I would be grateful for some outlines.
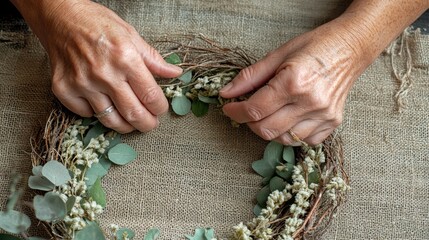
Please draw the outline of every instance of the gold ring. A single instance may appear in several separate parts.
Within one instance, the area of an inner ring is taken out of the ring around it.
[[[112,105],[110,106],[101,112],[99,113],[94,114],[94,117],[99,118],[106,116],[114,111],[115,111],[115,107]]]

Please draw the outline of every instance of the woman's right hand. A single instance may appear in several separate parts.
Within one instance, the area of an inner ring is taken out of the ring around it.
[[[15,4],[21,12],[49,54],[52,74],[52,89],[57,98],[68,108],[75,113],[84,117],[90,117],[103,111],[113,105],[117,110],[98,118],[104,125],[122,133],[130,132],[136,129],[143,132],[148,131],[158,126],[158,116],[168,110],[168,103],[161,89],[156,83],[152,74],[162,77],[169,78],[176,77],[182,73],[181,68],[166,63],[156,50],[146,43],[135,29],[109,9],[92,1],[82,0],[52,1],[48,0],[13,0]]]

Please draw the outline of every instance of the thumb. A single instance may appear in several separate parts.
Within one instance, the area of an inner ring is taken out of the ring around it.
[[[182,68],[179,67],[172,64],[167,63],[157,51],[152,47],[145,42],[143,40],[143,48],[142,57],[145,64],[148,69],[151,73],[160,77],[168,78],[172,78],[177,77],[181,75],[183,71]]]
[[[282,58],[273,54],[270,54],[265,57],[256,63],[246,68],[241,70],[239,74],[228,84],[220,90],[221,97],[227,98],[231,98],[240,96],[259,88],[271,79],[276,73],[277,68],[282,62]]]

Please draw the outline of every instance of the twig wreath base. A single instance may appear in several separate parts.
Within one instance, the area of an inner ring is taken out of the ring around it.
[[[136,238],[133,230],[112,224],[108,229],[100,229],[97,218],[102,212],[107,203],[106,196],[101,184],[101,179],[105,176],[112,165],[124,165],[130,163],[137,157],[137,153],[129,146],[121,141],[120,134],[104,127],[95,119],[80,119],[56,106],[52,111],[43,130],[32,141],[32,174],[26,184],[37,193],[31,203],[18,201],[24,190],[17,188],[20,177],[16,174],[12,179],[9,198],[5,210],[0,212],[0,229],[30,240],[39,240],[43,238],[30,237],[27,232],[31,225],[30,217],[15,209],[23,205],[29,206],[39,222],[32,226],[42,226],[51,239],[74,239],[78,240],[99,239],[124,240]],[[256,197],[256,204],[253,210],[256,217],[247,223],[240,223],[232,228],[230,239],[244,240],[249,239],[318,239],[327,229],[339,207],[346,200],[346,194],[349,189],[349,180],[344,168],[342,143],[339,135],[334,133],[318,146],[310,146],[303,142],[301,147],[284,146],[275,142],[270,142],[265,149],[262,159],[255,161],[252,166],[256,173],[262,176],[262,188]],[[225,48],[201,35],[178,36],[175,41],[165,39],[157,42],[158,48],[162,50],[166,61],[184,67],[184,74],[176,79],[160,80],[160,84],[170,101],[173,111],[180,116],[191,112],[198,117],[207,113],[210,104],[219,107],[228,102],[245,100],[247,95],[236,99],[222,99],[218,93],[240,70],[256,61],[242,50]],[[198,228],[193,235],[185,238],[193,240],[215,240],[214,230],[210,228]],[[156,239],[160,234],[157,229],[151,229],[145,235],[144,240]],[[0,239],[22,239],[12,235],[0,234]]]

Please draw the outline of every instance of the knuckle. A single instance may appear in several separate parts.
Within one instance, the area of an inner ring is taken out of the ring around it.
[[[263,138],[265,140],[270,141],[274,139],[279,135],[277,130],[273,129],[272,129],[261,127],[259,130],[261,138]]]
[[[153,104],[158,102],[161,97],[161,92],[159,88],[157,87],[151,87],[146,90],[146,91],[143,95],[141,100],[142,100],[143,103],[149,104]]]
[[[121,41],[115,46],[114,55],[116,56],[114,56],[120,64],[128,64],[128,63],[137,61],[139,59],[139,55],[137,50],[136,50],[134,45],[130,43],[128,43]]]
[[[145,112],[143,109],[139,108],[134,108],[127,110],[127,111],[124,117],[125,117],[125,119],[133,125],[133,123],[137,123],[143,120],[145,116]]]
[[[242,81],[247,82],[252,82],[250,81],[255,72],[255,70],[253,66],[249,66],[249,67],[242,69],[239,73],[237,77],[237,79],[242,79]],[[256,87],[252,86],[252,90],[256,89],[254,88]]]
[[[263,117],[262,110],[261,110],[254,106],[247,106],[246,112],[250,121],[258,121],[262,119]]]

